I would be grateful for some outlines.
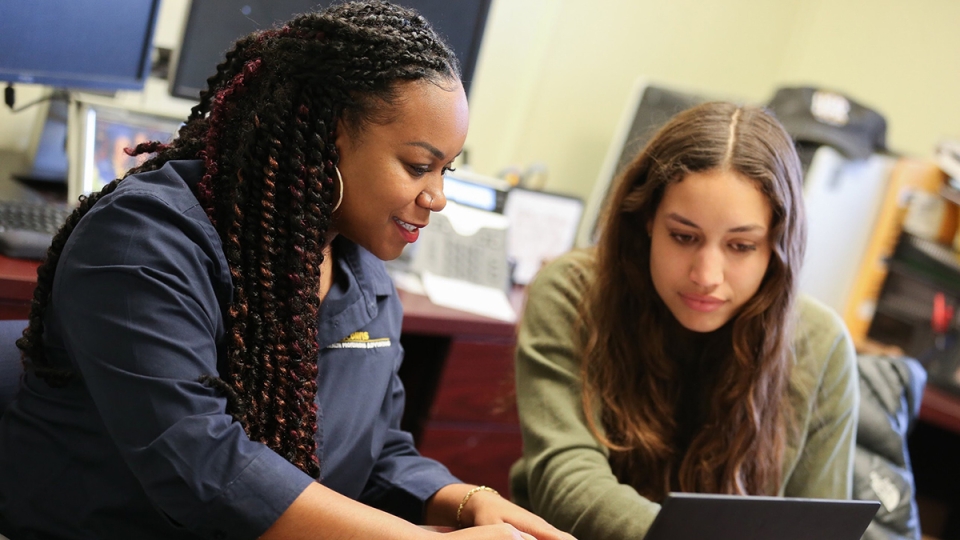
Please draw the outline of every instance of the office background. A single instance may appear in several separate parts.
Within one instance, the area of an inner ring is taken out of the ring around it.
[[[507,167],[544,166],[547,172],[546,189],[588,198],[637,78],[705,95],[765,103],[779,86],[812,85],[839,91],[881,112],[888,121],[887,143],[892,150],[927,158],[940,138],[960,139],[960,1],[954,0],[622,0],[493,0],[470,97],[471,127],[465,148],[475,171],[493,175]],[[416,353],[442,351],[432,367],[446,360],[449,368],[440,385],[446,388],[475,387],[478,362],[491,367],[485,384],[491,388],[503,382],[493,375],[510,370],[513,344],[511,326],[497,326],[492,338],[477,320],[460,320],[439,348],[435,341],[436,316],[430,306],[427,317],[408,309],[404,331],[412,335],[403,346]],[[423,426],[422,447],[448,463],[456,457],[470,459],[462,444],[483,446],[486,459],[490,448],[506,448],[505,458],[494,465],[505,471],[519,446],[513,418],[476,416],[493,405],[468,392],[440,394],[429,419],[441,427]],[[143,92],[119,92],[114,99],[118,106],[185,118],[193,102],[170,97],[165,80],[151,79]],[[15,114],[0,106],[0,151],[24,151],[37,125],[37,106]],[[163,0],[154,45],[176,50],[190,0]],[[42,96],[46,88],[17,84],[18,107]],[[465,419],[483,427],[474,433],[450,427]],[[465,462],[464,469],[477,468],[483,463]],[[412,406],[413,414],[428,415]]]
[[[953,0],[697,0],[493,0],[471,94],[471,125],[466,147],[471,165],[480,173],[495,174],[509,165],[523,169],[540,163],[548,169],[547,189],[588,197],[634,82],[639,75],[663,84],[715,96],[765,102],[780,85],[811,84],[840,91],[882,112],[888,120],[888,145],[895,150],[918,156],[930,156],[938,139],[960,137],[960,2]],[[192,103],[169,97],[165,81],[151,80],[143,93],[122,92],[114,99],[127,107],[184,116]],[[27,147],[37,108],[14,114],[5,107],[0,108],[0,150],[23,150]],[[163,0],[154,44],[176,49],[189,0]],[[18,105],[40,96],[42,87],[17,85]]]

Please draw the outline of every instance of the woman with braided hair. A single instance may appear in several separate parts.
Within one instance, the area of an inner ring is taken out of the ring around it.
[[[428,538],[438,533],[411,523],[459,528],[451,539],[572,538],[484,487],[462,484],[440,464],[418,455],[411,437],[399,428],[405,394],[399,380],[401,304],[381,261],[396,258],[443,205],[442,176],[462,147],[467,131],[467,106],[455,56],[419,14],[384,2],[354,2],[299,16],[279,28],[242,37],[227,55],[179,133],[170,144],[144,143],[133,151],[156,156],[82,201],[55,238],[40,270],[27,330],[20,341],[26,371],[19,395],[0,420],[0,533],[14,539],[53,538],[193,539],[198,538]]]

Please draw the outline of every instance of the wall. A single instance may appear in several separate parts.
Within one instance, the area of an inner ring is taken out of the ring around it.
[[[472,165],[481,172],[495,173],[508,164],[523,168],[540,161],[549,167],[548,189],[588,196],[630,90],[638,76],[686,90],[752,101],[766,101],[779,85],[811,84],[839,90],[884,113],[889,122],[888,143],[892,149],[927,157],[941,136],[960,137],[960,36],[955,23],[960,20],[960,3],[953,0],[921,0],[909,3],[896,0],[684,0],[661,2],[654,0],[554,0],[495,0],[471,100],[471,128],[467,143]]]
[[[936,141],[945,136],[960,137],[960,33],[955,26],[960,19],[960,3],[953,0],[776,0],[675,0],[494,0],[471,96],[471,128],[467,148],[471,165],[481,173],[494,174],[507,165],[546,164],[549,174],[547,188],[588,196],[629,92],[638,76],[686,90],[762,102],[781,84],[813,84],[840,90],[883,112],[889,121],[888,141],[894,149],[921,156],[929,156]],[[185,116],[191,102],[168,97],[164,81],[152,80],[145,92],[119,94],[116,100],[126,106]],[[0,106],[0,149],[25,149],[34,122],[35,108],[14,115]],[[188,0],[164,0],[156,40],[158,45],[174,47],[178,41]],[[40,96],[43,88],[17,85],[18,105]]]
[[[960,2],[953,0],[922,0],[911,2],[895,0],[845,0],[841,2],[822,0],[806,0],[803,18],[795,33],[797,39],[783,59],[778,81],[812,82],[842,89],[884,113],[888,120],[888,143],[891,148],[918,156],[930,156],[937,141],[944,137],[960,138]]]

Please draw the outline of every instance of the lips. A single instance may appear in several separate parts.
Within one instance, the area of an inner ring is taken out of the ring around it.
[[[716,310],[722,306],[726,301],[708,296],[704,296],[693,294],[681,293],[680,296],[686,306],[693,310],[700,312],[711,312]]]
[[[401,220],[398,218],[394,218],[394,221],[398,223],[402,227],[408,231],[413,232],[422,226],[411,224]]]
[[[399,219],[394,216],[393,220],[397,226],[400,233],[406,242],[411,243],[415,242],[419,236],[419,229],[425,225],[412,224]]]

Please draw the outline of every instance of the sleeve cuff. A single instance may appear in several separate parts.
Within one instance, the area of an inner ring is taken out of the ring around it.
[[[361,498],[362,502],[416,524],[422,524],[426,501],[446,485],[462,483],[459,479],[452,475],[445,467],[431,459],[416,456],[417,463],[403,475],[402,480],[395,483],[385,476],[374,476]]]
[[[274,452],[265,447],[262,452],[207,506],[192,519],[201,535],[218,540],[235,539],[255,539],[262,535],[309,485],[316,481]]]

